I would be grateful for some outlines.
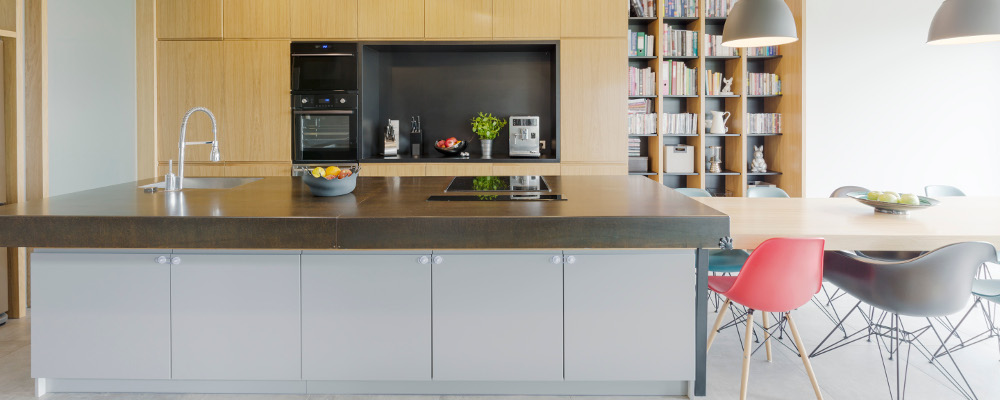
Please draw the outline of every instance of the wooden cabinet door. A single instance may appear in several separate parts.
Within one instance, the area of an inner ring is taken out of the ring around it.
[[[433,356],[434,379],[448,381],[559,381],[563,379],[562,263],[553,263],[552,257],[561,253],[555,252],[489,254],[484,252],[434,252],[436,263],[439,256],[441,263],[433,265]]]
[[[428,253],[370,255],[336,254],[306,254],[302,256],[303,380],[431,380],[431,268]]]
[[[365,176],[393,177],[398,176],[425,176],[425,164],[419,163],[364,163],[361,167]]]
[[[223,9],[223,37],[228,38],[290,38],[289,21],[289,0],[224,0]]]
[[[580,381],[654,381],[693,380],[695,368],[695,259],[693,251],[629,252],[567,251],[565,270],[565,379]]]
[[[352,39],[358,37],[358,0],[290,0],[290,20],[291,38],[296,39]]]
[[[467,164],[455,163],[437,163],[425,165],[425,176],[485,176],[492,175],[493,164],[481,163],[471,163]]]
[[[222,41],[160,41],[157,45],[157,151],[159,161],[178,160],[178,140],[182,118],[188,110],[194,107],[206,107],[215,114],[219,125],[218,130],[224,137],[227,127],[224,122],[223,60]],[[192,115],[187,126],[186,141],[205,141],[212,140],[211,121],[205,114],[199,113]],[[191,146],[186,149],[186,161],[209,161],[210,146]],[[224,142],[220,143],[223,159],[226,159],[226,147],[233,143]]]
[[[298,254],[173,254],[180,259],[180,264],[171,266],[172,379],[261,380],[301,380],[300,261]]]
[[[509,38],[519,38],[556,39],[560,37],[560,0],[493,0],[494,11],[493,16],[493,35],[494,39]]]
[[[538,175],[543,176],[557,176],[561,174],[560,168],[560,164],[556,163],[498,163],[493,165],[492,174],[498,176]]]
[[[620,39],[565,39],[561,41],[560,81],[560,103],[561,119],[560,140],[562,161],[577,162],[612,162],[625,163],[627,154],[622,145],[627,123],[627,64],[620,61],[627,58],[627,52]]]
[[[224,85],[226,104],[225,120],[227,128],[220,131],[220,149],[223,161],[242,161],[291,162],[291,119],[289,85],[290,68],[289,41],[260,41],[225,41],[224,46],[225,74]]]
[[[36,250],[32,255],[32,326],[31,377],[43,378],[112,379],[170,379],[170,265],[154,262],[156,256],[169,256],[169,253],[50,253]]]
[[[425,0],[425,38],[444,38],[467,39],[473,38],[484,39],[492,38],[493,20],[493,0]]]
[[[627,34],[627,23],[628,11],[626,7],[628,2],[623,0],[562,0],[561,9],[561,29],[562,37],[616,37],[625,38]]]
[[[161,39],[215,39],[222,38],[223,20],[223,0],[156,0],[156,27],[157,37]]]
[[[358,21],[358,34],[360,38],[407,39],[424,38],[424,0],[359,0]]]

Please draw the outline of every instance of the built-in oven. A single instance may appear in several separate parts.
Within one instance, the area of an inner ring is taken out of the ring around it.
[[[327,94],[307,94],[292,95],[293,143],[293,163],[297,165],[310,164],[327,164],[356,163],[359,158],[359,134],[358,95],[351,93],[329,93]]]
[[[358,93],[358,72],[359,60],[357,43],[307,42],[293,42],[290,49],[291,57],[291,93],[348,92]]]

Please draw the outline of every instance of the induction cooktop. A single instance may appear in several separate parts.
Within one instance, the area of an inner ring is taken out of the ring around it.
[[[444,196],[430,196],[427,201],[470,201],[474,202],[485,201],[494,201],[498,202],[505,201],[512,202],[535,201],[563,201],[567,200],[562,195],[554,194],[556,195],[549,194],[545,195],[541,194],[510,194],[500,195],[482,194],[480,195],[466,195]]]
[[[549,192],[551,191],[544,178],[540,176],[482,176],[478,177],[455,177],[444,192]]]

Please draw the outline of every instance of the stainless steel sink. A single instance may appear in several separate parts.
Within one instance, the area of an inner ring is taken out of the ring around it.
[[[221,177],[217,178],[213,177],[205,178],[194,177],[184,178],[183,189],[230,189],[260,180],[263,178],[225,177]],[[165,189],[165,182],[159,182],[150,185],[140,186],[140,188],[152,188]]]

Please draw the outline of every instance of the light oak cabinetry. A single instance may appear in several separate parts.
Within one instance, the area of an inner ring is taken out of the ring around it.
[[[493,0],[493,39],[512,38],[519,38],[556,39],[560,37],[560,0]]]
[[[561,175],[577,176],[582,175],[623,175],[627,174],[627,165],[622,163],[572,163],[568,162],[561,165]]]
[[[487,176],[492,174],[493,164],[483,163],[470,163],[466,164],[460,163],[441,163],[437,164],[425,164],[425,176]]]
[[[296,39],[352,39],[358,37],[358,0],[289,0],[291,38]]]
[[[215,39],[222,38],[223,18],[223,0],[158,0],[156,6],[156,30],[158,38],[163,39]]]
[[[398,164],[376,163],[366,163],[361,165],[362,170],[361,173],[365,176],[425,176],[426,169],[424,164],[414,163]]]
[[[289,38],[289,0],[223,0],[223,37],[228,38]]]
[[[291,162],[291,143],[290,139],[291,113],[289,106],[289,86],[287,78],[290,74],[288,41],[224,41],[224,67],[225,129],[220,130],[220,149],[225,148],[221,156],[224,161]]]
[[[220,133],[226,132],[227,127],[224,112],[224,80],[223,43],[219,41],[162,41],[158,43],[157,60],[157,147],[158,159],[162,162],[178,159],[178,139],[182,118],[188,109],[198,106],[205,107],[212,111],[218,120],[218,129]],[[203,141],[212,140],[211,120],[201,112],[192,116],[187,127],[186,141]],[[208,161],[210,146],[191,146],[186,151],[186,160],[195,161]],[[232,143],[221,142],[222,150]],[[229,158],[223,153],[224,160]]]
[[[627,34],[626,24],[628,15],[627,2],[623,0],[562,0],[561,8],[561,37],[614,37],[625,38]],[[627,43],[621,47],[627,47]]]
[[[539,175],[542,176],[557,176],[561,174],[561,169],[559,164],[555,163],[505,163],[493,165],[492,175],[499,176]]]
[[[403,38],[418,39],[424,37],[424,0],[363,0],[359,2],[358,17],[358,32],[360,38],[372,38],[399,39]]]
[[[430,39],[441,38],[472,39],[488,39],[492,37],[493,21],[493,0],[425,0],[425,37]]]
[[[621,39],[564,39],[561,43],[561,60],[560,64],[561,80],[560,100],[561,114],[560,142],[562,160],[570,162],[627,163],[627,154],[621,145],[626,123],[627,109],[627,68],[622,61],[627,55],[627,50]]]

